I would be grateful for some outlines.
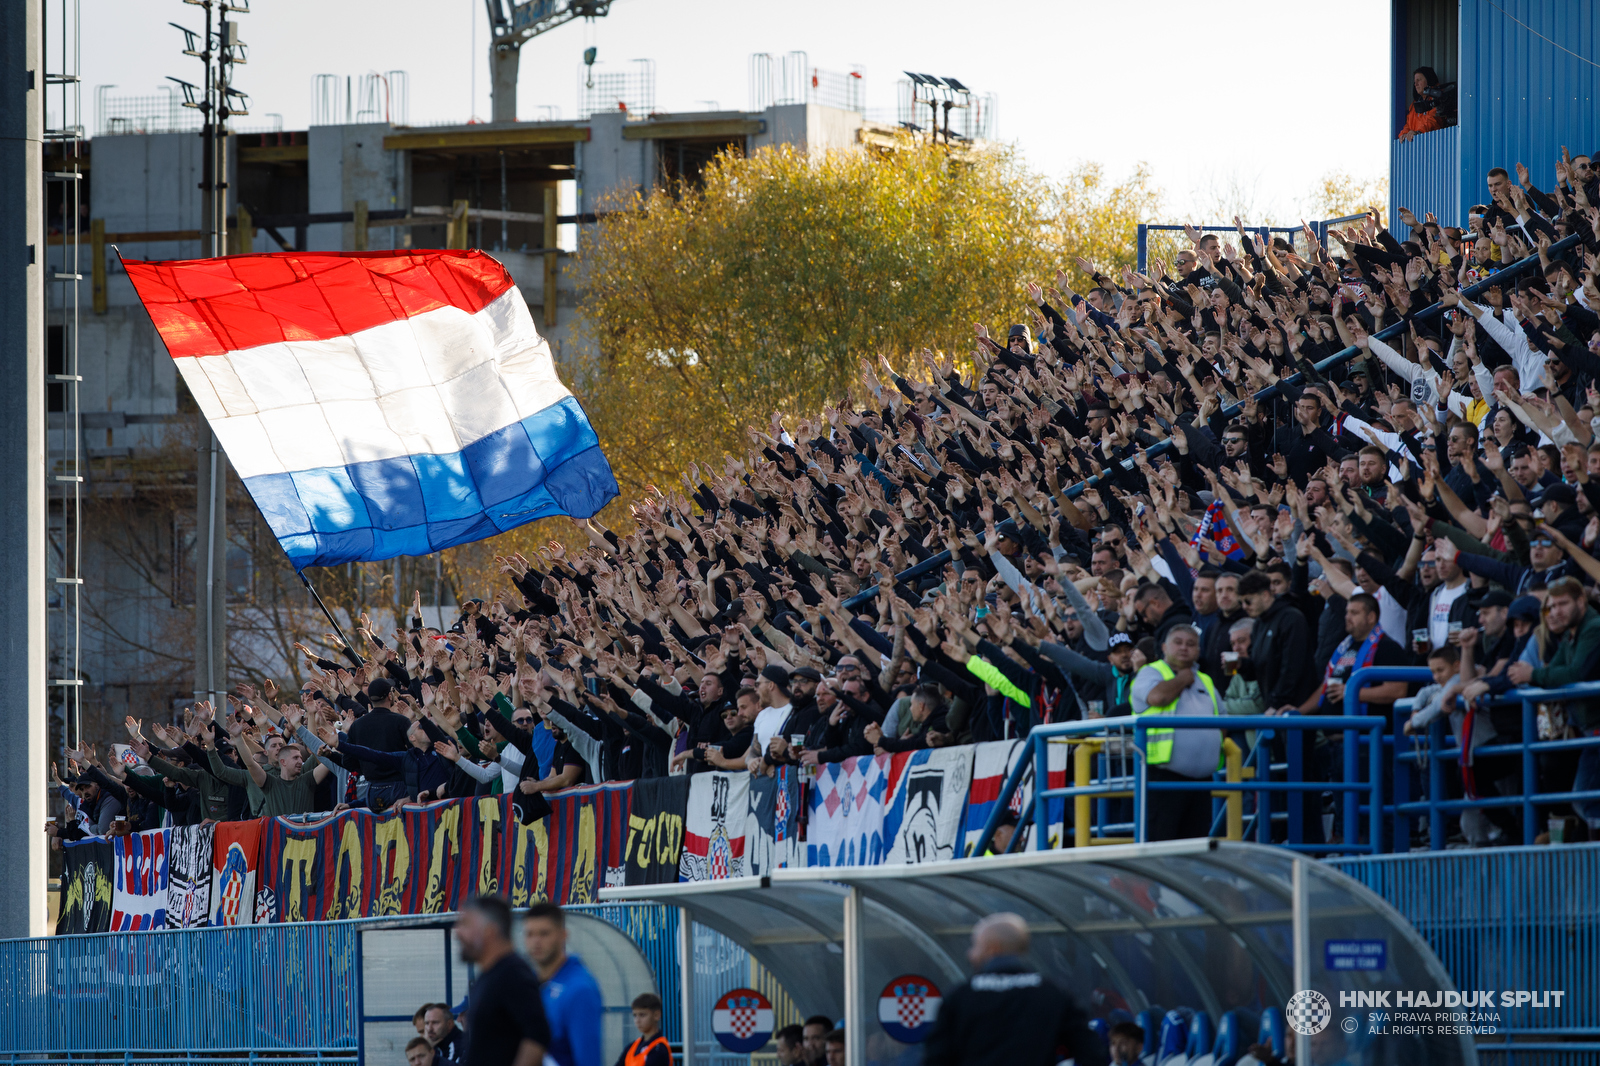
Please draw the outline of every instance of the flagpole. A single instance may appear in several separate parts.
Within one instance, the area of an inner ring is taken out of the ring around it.
[[[331,625],[342,644],[344,652],[357,668],[366,664],[356,652],[337,621],[328,608],[302,569],[298,575]]]

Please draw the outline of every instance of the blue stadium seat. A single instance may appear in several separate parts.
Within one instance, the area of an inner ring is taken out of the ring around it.
[[[1188,1039],[1185,1048],[1186,1059],[1191,1063],[1209,1054],[1215,1041],[1215,1029],[1208,1014],[1203,1011],[1196,1011],[1190,1021]]]
[[[1102,1042],[1109,1047],[1109,1037],[1110,1023],[1106,1019],[1098,1018],[1091,1018],[1088,1024],[1089,1028],[1098,1035]]]
[[[1193,1011],[1187,1008],[1175,1008],[1168,1011],[1162,1020],[1159,1041],[1156,1053],[1156,1066],[1183,1066],[1187,1061],[1186,1049],[1188,1045]]]
[[[1153,1006],[1137,1014],[1135,1021],[1143,1031],[1144,1035],[1143,1058],[1148,1063],[1155,1062],[1164,1011],[1158,1006]]]
[[[1286,1054],[1285,1029],[1284,1017],[1281,1009],[1269,1008],[1261,1013],[1258,1041],[1270,1043],[1276,1056],[1281,1058]]]
[[[1197,1060],[1192,1058],[1190,1066],[1234,1066],[1254,1042],[1255,1021],[1242,1011],[1230,1011],[1222,1014],[1210,1055]]]
[[[1133,1013],[1121,1008],[1112,1008],[1108,1013],[1107,1017],[1108,1025],[1113,1026],[1125,1022],[1135,1022],[1135,1017]]]

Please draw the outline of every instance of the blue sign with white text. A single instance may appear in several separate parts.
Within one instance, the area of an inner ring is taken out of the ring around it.
[[[1382,939],[1369,940],[1325,940],[1325,968],[1330,971],[1380,971],[1386,969],[1387,941]]]

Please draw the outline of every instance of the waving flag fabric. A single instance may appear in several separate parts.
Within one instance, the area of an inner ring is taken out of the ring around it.
[[[1224,508],[1220,502],[1214,500],[1207,508],[1191,542],[1202,551],[1215,550],[1231,559],[1242,561],[1245,557],[1245,552],[1226,519]]]
[[[521,294],[502,265],[479,251],[405,251],[372,253],[281,253],[166,262],[123,261],[130,278],[187,385],[295,568],[429,553],[553,515],[591,516],[619,490],[584,412],[557,376],[548,344],[536,331]]]

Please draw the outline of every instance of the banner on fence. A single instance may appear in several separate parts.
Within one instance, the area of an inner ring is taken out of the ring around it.
[[[166,924],[168,928],[191,928],[210,925],[215,823],[176,827],[170,830],[169,844]]]
[[[1021,757],[1024,746],[1019,740],[999,740],[973,745],[973,766],[962,830],[962,856],[970,854],[994,808],[1008,775]],[[1013,796],[1011,806],[1013,811],[1020,811],[1022,804],[1022,789]]]
[[[114,838],[115,851],[111,925],[111,931],[142,931],[165,927],[168,880],[168,829],[159,829]]]
[[[884,859],[883,827],[885,801],[890,789],[891,755],[851,757],[840,763],[822,765],[812,786],[806,835],[807,866],[876,865]]]
[[[634,782],[625,854],[625,885],[639,885],[678,882],[691,778],[682,775],[641,780]]]
[[[750,814],[747,826],[747,870],[750,875],[770,874],[772,870],[803,865],[805,857],[799,837],[803,792],[800,781],[800,766],[781,765],[775,768],[774,776],[752,777],[750,785]]]
[[[691,779],[683,852],[680,864],[680,880],[687,882],[728,879],[747,875],[746,854],[751,782],[749,774],[716,771],[697,774]]]
[[[956,858],[973,770],[973,753],[970,745],[920,750],[910,754],[900,771],[885,820],[884,839],[889,845],[885,862],[893,864],[917,864]]]
[[[218,823],[213,834],[212,873],[212,889],[210,903],[210,924],[214,926],[246,925],[272,920],[276,901],[261,894],[258,885],[258,873],[265,818],[250,821]]]
[[[57,935],[102,932],[110,928],[113,898],[113,872],[115,853],[111,841],[105,838],[91,838],[64,845],[64,866],[60,884],[60,910],[56,930]]]
[[[464,798],[380,813],[357,808],[306,821],[278,818],[161,830],[110,841],[99,838],[67,846],[60,932],[90,932],[450,912],[477,893],[504,893],[516,908],[547,900],[563,905],[595,902],[603,887],[731,878],[791,867],[918,863],[953,857],[970,848],[1023,749],[1019,742],[1005,742],[855,758],[820,767],[814,782],[804,785],[799,767],[780,767],[772,778],[719,772],[580,787],[549,795],[550,815],[523,825],[508,794]],[[1049,782],[1058,787],[1066,782],[1068,746],[1049,748]],[[1051,802],[1048,829],[1052,846],[1059,846],[1065,802]],[[1031,781],[1012,802],[1019,812],[1032,796]]]

